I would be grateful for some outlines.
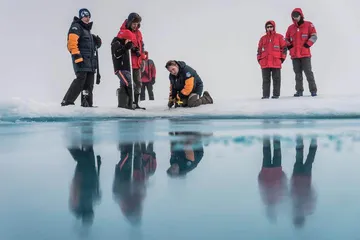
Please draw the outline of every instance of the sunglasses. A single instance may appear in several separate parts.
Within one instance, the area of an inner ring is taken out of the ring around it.
[[[274,27],[270,25],[265,27],[268,29],[272,28]]]

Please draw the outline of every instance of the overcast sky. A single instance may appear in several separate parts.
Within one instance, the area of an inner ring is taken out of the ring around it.
[[[360,36],[358,14],[354,13],[360,8],[360,2],[352,0],[331,3],[324,0],[309,0],[297,1],[288,0],[266,1],[195,0],[171,1],[158,0],[148,1],[143,0],[119,1],[71,0],[51,1],[46,0],[20,1],[1,0],[0,11],[2,35],[1,40],[1,77],[0,100],[18,97],[39,101],[60,102],[69,85],[74,78],[71,59],[66,47],[67,32],[73,17],[78,14],[79,8],[86,7],[91,11],[94,23],[93,32],[103,38],[103,47],[99,50],[102,79],[101,85],[95,87],[95,103],[101,105],[116,105],[115,92],[119,82],[113,72],[110,51],[110,42],[117,33],[121,24],[131,11],[138,12],[143,18],[142,29],[145,45],[156,65],[158,74],[154,92],[158,98],[168,96],[168,74],[164,66],[165,62],[170,59],[183,60],[199,72],[205,84],[205,90],[209,90],[216,98],[243,96],[261,97],[261,72],[256,60],[256,50],[258,41],[265,31],[264,25],[267,20],[272,19],[277,23],[277,32],[284,34],[291,23],[290,12],[296,7],[302,7],[306,19],[313,22],[318,31],[318,40],[313,47],[313,68],[318,86],[319,94],[342,94],[359,92],[359,65],[358,61]],[[281,95],[290,95],[294,94],[294,75],[289,57],[283,65]]]

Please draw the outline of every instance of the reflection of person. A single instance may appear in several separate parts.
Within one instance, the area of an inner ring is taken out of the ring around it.
[[[293,205],[293,223],[295,227],[299,228],[304,226],[305,222],[307,216],[313,213],[315,207],[316,195],[311,183],[312,173],[312,167],[315,157],[317,149],[317,142],[316,138],[312,138],[310,143],[309,150],[306,160],[303,163],[304,155],[304,146],[303,139],[301,136],[297,136],[296,147],[296,159],[293,170],[293,174],[291,180],[291,193]]]
[[[279,138],[274,137],[273,142],[273,158],[271,158],[271,143],[269,137],[265,137],[263,140],[263,158],[262,167],[260,172],[258,176],[258,182],[262,199],[265,205],[266,205],[267,215],[270,220],[276,220],[276,208],[281,202],[286,194],[287,190],[287,179],[282,167],[281,143]]]
[[[95,161],[95,156],[92,143],[92,140],[86,142],[86,138],[82,135],[81,143],[82,147],[74,146],[68,147],[69,152],[73,158],[77,163],[73,179],[71,185],[69,204],[71,210],[77,218],[81,219],[83,223],[91,225],[93,221],[94,216],[93,205],[101,200],[101,196],[99,184],[99,178],[101,162],[101,157],[97,156]],[[83,132],[84,135],[88,133]],[[96,166],[96,161],[97,163],[97,169]]]
[[[168,175],[174,177],[181,176],[185,176],[189,172],[196,168],[198,164],[202,159],[204,154],[204,150],[202,142],[199,138],[202,136],[197,133],[188,134],[190,133],[170,133],[173,135],[180,135],[187,136],[186,140],[175,141],[171,142],[171,151],[170,166],[167,171]]]
[[[146,196],[146,185],[147,175],[155,172],[154,165],[156,169],[156,159],[151,159],[151,156],[145,160],[142,151],[140,143],[119,143],[120,161],[116,164],[115,171],[115,176],[113,184],[113,194],[115,201],[119,204],[123,214],[132,225],[137,225],[141,223],[143,207],[143,201]],[[154,155],[151,151],[150,155]]]
[[[156,170],[157,166],[156,154],[154,150],[154,143],[152,142],[150,142],[146,145],[145,143],[141,143],[142,159],[142,163],[145,171],[146,177],[147,178],[148,178],[154,174]]]

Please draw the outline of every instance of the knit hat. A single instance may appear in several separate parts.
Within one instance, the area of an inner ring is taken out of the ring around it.
[[[91,19],[91,14],[89,10],[85,8],[83,8],[79,10],[79,18],[82,19],[84,17],[90,17]]]

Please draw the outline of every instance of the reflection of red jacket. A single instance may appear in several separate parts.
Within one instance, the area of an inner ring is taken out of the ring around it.
[[[141,79],[143,83],[147,83],[152,81],[154,79],[155,81],[156,74],[156,70],[155,65],[153,61],[154,60],[149,59],[145,61],[144,62],[144,71],[142,72]]]
[[[286,60],[286,50],[287,52],[286,46],[287,44],[282,34],[276,33],[276,26],[275,22],[270,20],[266,22],[265,26],[269,24],[274,25],[274,31],[268,32],[259,40],[258,47],[257,59],[262,69],[265,68],[281,68],[282,64],[281,59]]]
[[[258,181],[262,199],[265,204],[268,205],[274,205],[280,202],[285,195],[287,190],[287,182],[286,174],[283,172],[282,167],[275,167],[273,168],[262,168],[258,176]]]
[[[293,204],[296,211],[296,214],[302,216],[306,216],[312,214],[314,210],[315,206],[315,193],[311,185],[311,175],[293,175],[291,181],[291,195],[293,200]]]
[[[290,55],[292,59],[295,58],[311,57],[311,52],[310,48],[306,48],[303,46],[306,42],[309,46],[312,46],[317,39],[317,33],[315,28],[313,24],[309,21],[303,21],[303,22],[299,27],[297,22],[293,20],[293,24],[288,27],[285,38],[287,42],[293,46],[294,47],[290,49]],[[304,19],[304,15],[301,8],[296,8],[291,12],[299,12],[301,15]]]
[[[135,69],[140,69],[141,63],[146,57],[144,53],[144,47],[142,34],[140,30],[138,29],[133,32],[132,32],[134,36],[133,37],[134,41],[132,41],[133,43],[133,47],[138,47],[141,55],[142,56],[138,57],[134,54],[136,53],[132,53],[132,68]],[[127,19],[123,23],[117,36],[118,38],[122,38],[121,34],[122,35],[124,31],[126,31],[130,30],[126,28]]]

